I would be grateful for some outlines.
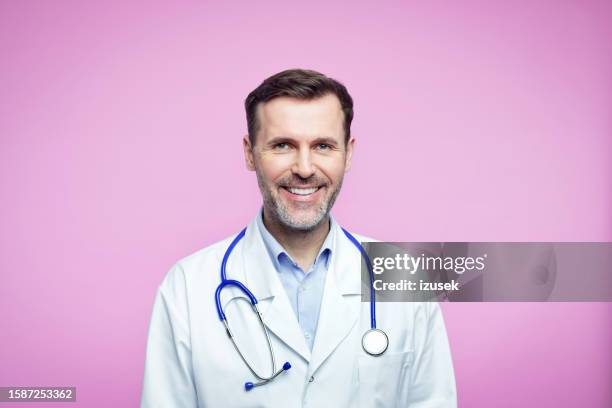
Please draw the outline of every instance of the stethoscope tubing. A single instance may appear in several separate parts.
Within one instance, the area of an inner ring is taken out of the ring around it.
[[[281,373],[290,369],[292,364],[285,362],[280,370],[276,371],[276,361],[274,352],[268,331],[263,321],[262,316],[257,307],[258,300],[255,296],[244,284],[237,280],[227,279],[226,268],[229,257],[235,247],[241,239],[245,236],[247,228],[244,228],[232,241],[225,252],[222,260],[220,269],[221,281],[215,292],[215,303],[219,319],[223,322],[227,334],[240,357],[252,374],[260,380],[258,383],[246,382],[244,386],[247,392],[256,387],[267,384],[275,378]],[[246,295],[246,298],[241,298],[250,302],[254,312],[257,316],[261,326],[265,334],[271,358],[272,368],[272,374],[268,377],[260,375],[249,363],[236,343],[225,314],[221,302],[221,291],[228,286],[233,286],[237,288]],[[365,351],[373,355],[381,355],[386,349],[386,345],[382,352],[373,354],[366,347],[364,343],[368,332],[379,331],[384,334],[388,344],[388,339],[385,333],[376,329],[376,311],[375,306],[376,302],[375,297],[373,268],[369,257],[365,250],[358,240],[343,227],[342,230],[346,236],[360,252],[368,268],[370,284],[370,317],[371,329],[366,333],[362,339],[362,345]]]

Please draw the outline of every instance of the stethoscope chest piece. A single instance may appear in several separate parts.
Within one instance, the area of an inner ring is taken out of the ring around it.
[[[374,328],[365,332],[362,338],[362,347],[367,354],[374,356],[379,356],[383,354],[387,350],[389,343],[388,337],[385,332],[379,329]]]

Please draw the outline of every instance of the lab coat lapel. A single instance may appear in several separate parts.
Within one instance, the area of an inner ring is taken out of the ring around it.
[[[243,266],[245,274],[245,281],[247,285],[259,301],[258,306],[266,326],[271,331],[287,345],[307,361],[310,361],[311,354],[301,331],[300,327],[285,290],[269,257],[256,223],[254,219],[249,225],[244,238],[243,251]]]
[[[357,322],[360,314],[361,296],[361,289],[360,272],[361,260],[359,251],[346,237],[339,226],[336,226],[335,251],[332,256],[332,264],[326,279],[311,362],[309,368],[309,373],[313,374],[346,337]]]

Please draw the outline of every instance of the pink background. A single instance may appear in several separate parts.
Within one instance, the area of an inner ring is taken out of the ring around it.
[[[291,67],[314,68],[344,81],[355,98],[356,158],[333,214],[348,229],[384,240],[612,241],[612,47],[612,5],[605,1],[483,1],[362,2],[180,2],[0,2],[0,386],[75,385],[80,407],[137,406],[140,397],[147,330],[155,289],[174,260],[238,231],[252,218],[261,202],[255,178],[243,165],[241,138],[246,128],[242,103],[248,92],[269,74]],[[455,365],[460,403],[464,407],[607,407],[612,406],[612,303],[444,304]]]

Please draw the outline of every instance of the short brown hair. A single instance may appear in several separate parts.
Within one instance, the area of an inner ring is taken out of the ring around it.
[[[306,100],[314,99],[329,94],[335,94],[339,99],[344,116],[344,122],[345,142],[348,143],[350,136],[350,128],[353,117],[353,101],[345,86],[339,82],[314,70],[296,69],[289,69],[276,74],[266,79],[254,90],[248,95],[245,102],[249,139],[253,147],[259,125],[256,114],[258,104],[266,102],[277,97],[286,96]]]

